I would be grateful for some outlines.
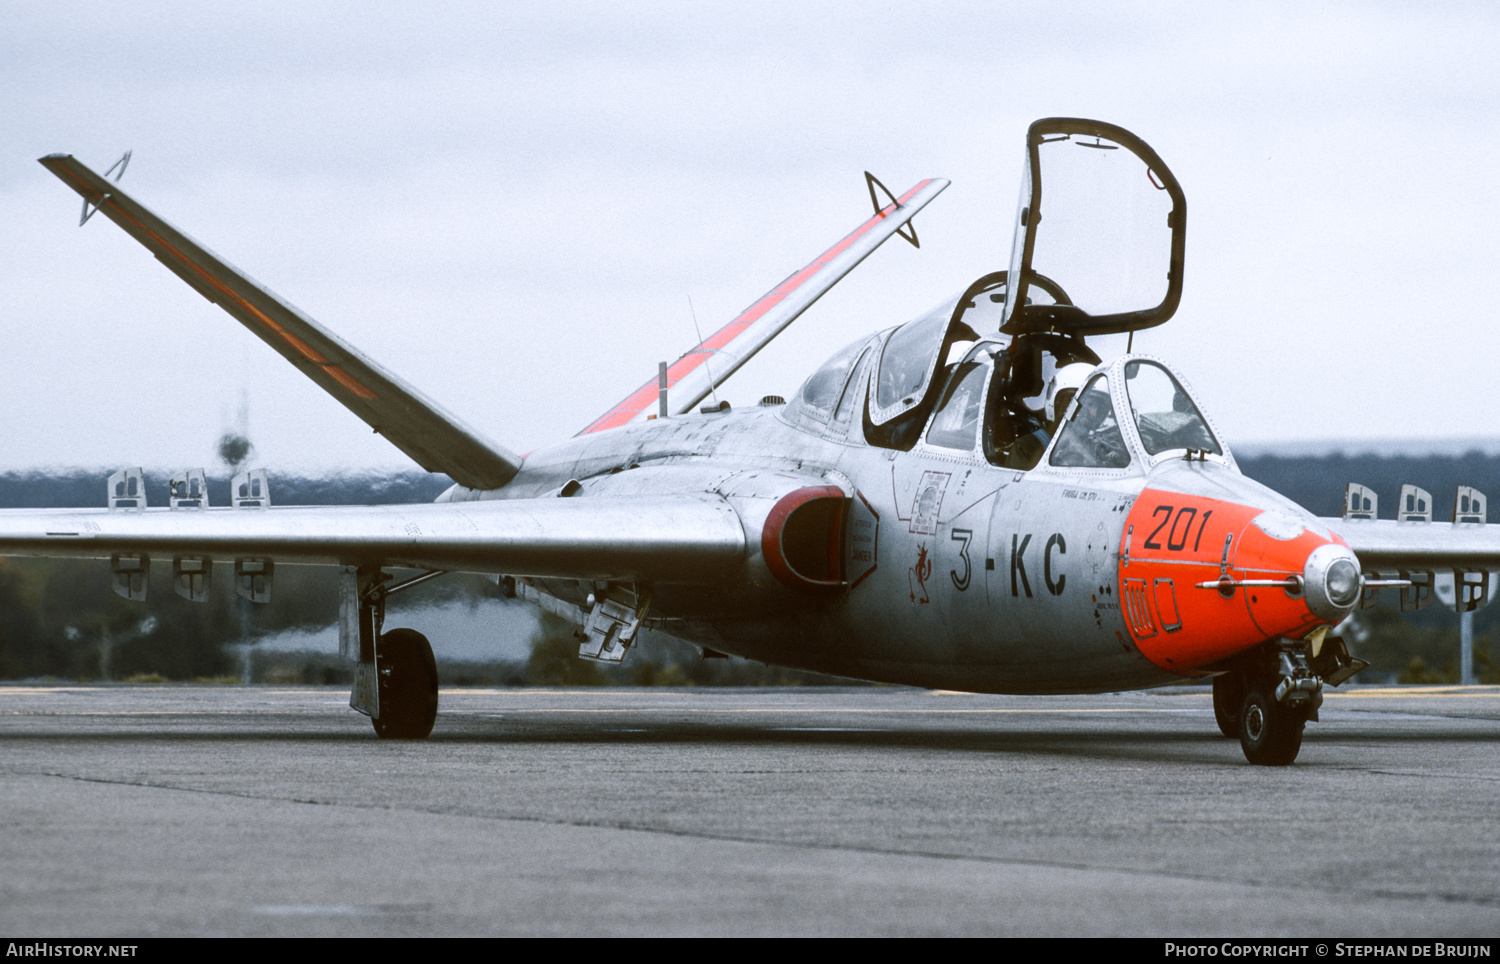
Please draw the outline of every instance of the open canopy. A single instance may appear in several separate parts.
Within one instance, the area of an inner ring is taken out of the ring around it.
[[[1034,122],[1028,130],[1027,159],[1018,209],[1001,330],[1008,334],[1049,331],[1083,335],[1127,332],[1160,325],[1173,315],[1181,297],[1186,203],[1181,187],[1159,156],[1145,143],[1123,128],[1097,121],[1069,118],[1047,118]],[[1057,304],[1031,303],[1030,288],[1043,287]]]

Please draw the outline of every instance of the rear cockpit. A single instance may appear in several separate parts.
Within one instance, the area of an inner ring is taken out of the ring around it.
[[[927,435],[926,444],[957,452],[973,452],[995,464],[1029,470],[1041,454],[1036,435],[1050,417],[1044,406],[1048,385],[1058,368],[1076,364],[1097,365],[1100,359],[1078,337],[1055,333],[979,336],[978,331],[996,331],[1006,294],[1005,271],[984,276],[962,293],[907,324],[855,342],[834,355],[805,382],[785,414],[789,421],[817,433],[899,451],[911,451]],[[1035,299],[1047,303],[1067,300],[1061,289],[1033,285]]]

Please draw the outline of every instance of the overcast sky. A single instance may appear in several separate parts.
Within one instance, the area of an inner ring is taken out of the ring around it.
[[[1189,204],[1185,297],[1174,321],[1136,340],[1183,371],[1229,442],[1500,435],[1495,307],[1500,9],[1489,4],[913,3],[660,4],[98,3],[10,1],[0,6],[0,331],[0,469],[66,465],[218,468],[213,447],[246,397],[257,462],[278,471],[403,468],[408,461],[102,217],[77,227],[79,198],[34,162],[43,153],[70,152],[101,170],[132,147],[125,185],[135,197],[508,447],[522,452],[569,437],[697,340],[688,298],[706,334],[866,218],[865,168],[898,193],[925,176],[954,182],[917,220],[921,251],[895,240],[877,252],[725,388],[736,405],[793,391],[823,358],[860,335],[911,318],[1007,260],[1027,123],[1048,114],[1096,117],[1129,127],[1159,151],[1183,184]]]

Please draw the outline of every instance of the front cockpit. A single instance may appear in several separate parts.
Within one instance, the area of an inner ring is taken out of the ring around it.
[[[1062,420],[1046,461],[1049,466],[1072,469],[1122,470],[1135,465],[1141,472],[1168,458],[1233,463],[1222,444],[1182,382],[1164,363],[1144,355],[1127,355],[1099,368],[1079,393]]]

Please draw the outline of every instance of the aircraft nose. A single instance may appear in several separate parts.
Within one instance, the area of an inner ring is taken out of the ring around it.
[[[1360,598],[1361,582],[1359,563],[1353,552],[1346,546],[1327,542],[1313,550],[1308,556],[1303,568],[1302,580],[1307,606],[1312,613],[1332,623],[1337,623],[1350,613]]]
[[[1314,517],[1283,509],[1148,489],[1127,514],[1119,570],[1122,617],[1139,652],[1161,668],[1189,675],[1276,637],[1301,638],[1318,625],[1339,622],[1357,606],[1362,591],[1359,560],[1337,535],[1322,528]]]

